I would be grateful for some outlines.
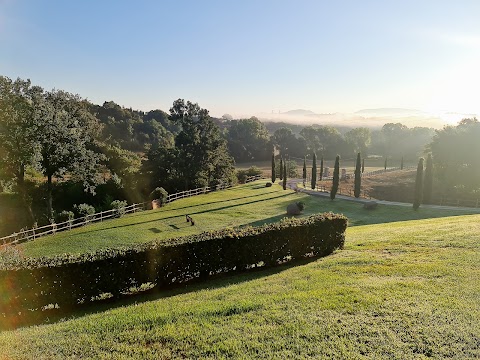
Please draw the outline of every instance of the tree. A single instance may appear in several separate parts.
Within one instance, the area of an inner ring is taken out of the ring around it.
[[[272,153],[271,166],[271,177],[272,183],[274,183],[276,179],[276,170],[275,157],[274,153]]]
[[[208,186],[206,185],[214,186],[219,183],[227,183],[232,182],[235,176],[234,167],[234,161],[228,152],[226,142],[221,136],[219,128],[212,120],[209,115],[208,110],[200,108],[198,104],[180,99],[175,101],[170,109],[170,120],[181,125],[182,129],[175,138],[175,148],[177,152],[176,163],[174,167],[176,173],[183,179],[184,189]]]
[[[403,170],[404,166],[404,157],[402,156],[401,160],[400,169]]]
[[[385,158],[384,165],[384,169],[386,172],[387,166],[387,158]]]
[[[480,153],[480,122],[475,118],[471,119],[464,119],[456,126],[446,126],[441,130],[437,130],[428,148],[432,155],[435,176],[443,187],[443,191],[452,193],[458,196],[476,196],[480,190]]]
[[[321,182],[323,178],[324,166],[324,159],[322,155],[321,159],[320,168],[320,172],[319,177],[320,175],[320,180]]]
[[[284,166],[283,158],[281,158],[280,161],[280,172],[279,177],[281,181],[283,178],[283,164]]]
[[[333,176],[332,188],[330,193],[330,197],[332,200],[335,199],[336,194],[338,190],[340,177],[339,166],[339,162],[340,158],[337,154],[335,161]]]
[[[302,174],[303,180],[303,186],[305,187],[306,180],[307,176],[306,161],[306,156],[304,157],[303,170],[303,176]]]
[[[311,182],[311,188],[314,189],[316,188],[317,178],[316,180],[317,174],[316,158],[316,154],[314,152],[313,157],[312,171]]]
[[[286,190],[287,178],[287,171],[286,162],[283,167],[283,189]]]
[[[423,190],[423,202],[426,204],[430,204],[432,199],[433,183],[433,161],[431,153],[429,153],[426,162],[425,170],[425,174]]]
[[[359,199],[361,187],[361,156],[360,151],[357,155],[356,166],[355,171],[354,190],[354,196]]]
[[[227,139],[229,151],[237,162],[251,161],[268,159],[269,139],[269,135],[265,125],[256,118],[253,117],[249,119],[232,120],[227,135]]]
[[[52,193],[52,179],[69,173],[74,179],[83,181],[85,190],[94,193],[95,186],[99,183],[98,170],[102,156],[94,150],[95,138],[99,135],[100,127],[96,118],[89,112],[87,102],[78,96],[62,91],[55,90],[48,92],[38,91],[34,98],[34,114],[37,125],[36,139],[40,152],[40,164],[43,174],[47,179],[47,218],[53,218]]]
[[[414,199],[413,206],[414,210],[417,210],[422,202],[423,186],[423,170],[424,158],[420,158],[418,163],[416,175],[415,188]]]
[[[363,127],[359,128],[355,128],[347,132],[344,136],[346,141],[350,146],[356,153],[360,152],[364,156],[366,157],[367,149],[371,142],[371,133],[370,129]]]
[[[30,203],[25,185],[25,171],[28,166],[38,167],[38,145],[36,141],[36,132],[37,128],[34,117],[34,110],[32,102],[32,98],[35,92],[40,90],[38,87],[32,88],[29,80],[25,81],[20,79],[13,81],[6,77],[0,76],[0,178],[15,181],[17,190],[21,197],[23,202],[29,213],[32,222],[34,221]]]

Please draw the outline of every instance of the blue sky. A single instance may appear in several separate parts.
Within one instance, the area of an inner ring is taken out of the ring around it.
[[[228,113],[239,116],[303,108],[319,113],[350,112],[367,108],[402,107],[438,112],[442,111],[480,113],[480,1],[389,1],[345,1],[261,0],[215,1],[211,0],[131,1],[40,1],[0,0],[0,74],[12,77],[30,78],[32,82],[48,89],[57,88],[77,93],[98,104],[112,100],[122,105],[144,110],[159,108],[167,111],[175,99],[182,98],[197,102],[216,116]]]

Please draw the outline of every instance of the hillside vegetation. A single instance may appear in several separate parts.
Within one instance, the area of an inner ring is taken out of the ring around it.
[[[133,358],[155,359],[162,358],[306,358],[310,357],[343,358],[453,358],[462,359],[479,357],[480,321],[480,215],[474,215],[352,227],[348,229],[345,249],[330,256],[297,266],[289,266],[214,279],[201,284],[192,284],[157,295],[137,297],[134,304],[125,302],[117,307],[98,306],[93,313],[80,314],[56,323],[0,333],[0,359],[61,359],[69,357],[122,359]]]

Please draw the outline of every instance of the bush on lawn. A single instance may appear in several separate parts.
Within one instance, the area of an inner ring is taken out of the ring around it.
[[[83,203],[84,204],[75,204],[74,207],[74,212],[77,218],[86,217],[95,214],[95,208],[91,205]]]
[[[76,215],[71,211],[64,210],[57,215],[57,220],[56,218],[57,223],[67,222],[68,221],[72,221]]]
[[[123,216],[125,213],[125,208],[127,205],[127,201],[125,201],[115,200],[111,202],[110,207],[112,210],[116,210],[116,215],[119,217]]]
[[[168,195],[168,192],[162,187],[157,187],[150,193],[149,198],[151,201],[156,200],[158,200],[160,204],[160,205],[164,205],[166,203]]]
[[[128,293],[130,288],[149,283],[155,284],[159,288],[214,274],[235,271],[240,271],[259,266],[272,266],[283,262],[308,256],[325,256],[337,249],[343,249],[347,219],[342,215],[324,213],[301,219],[289,218],[276,223],[268,224],[258,227],[247,227],[236,229],[227,229],[199,234],[171,240],[167,243],[160,241],[137,245],[127,248],[99,251],[95,253],[74,255],[67,254],[50,258],[10,258],[0,260],[0,289],[9,289],[0,295],[0,314],[7,316],[28,310],[38,310],[52,304],[65,310],[78,304],[91,301],[103,294],[112,294],[113,299]]]

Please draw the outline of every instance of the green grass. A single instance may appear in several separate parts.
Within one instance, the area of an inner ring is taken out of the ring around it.
[[[84,227],[35,240],[18,246],[24,255],[29,257],[50,256],[65,253],[82,253],[140,243],[158,239],[167,241],[172,238],[210,230],[246,225],[259,225],[280,220],[285,217],[287,204],[297,201],[303,201],[306,205],[302,217],[316,213],[330,211],[347,215],[350,226],[466,214],[478,212],[475,208],[470,211],[460,210],[438,210],[421,208],[417,211],[407,207],[381,205],[373,211],[364,210],[362,204],[337,199],[333,200],[306,195],[289,190],[283,190],[278,184],[266,189],[266,180],[255,182],[225,190],[175,201],[160,209],[133,214],[117,219],[88,225]],[[184,220],[187,213],[195,219],[195,226],[191,226]]]
[[[93,224],[70,231],[37,239],[19,246],[24,255],[32,257],[49,256],[65,253],[80,253],[91,252],[102,249],[119,247],[158,239],[167,241],[172,238],[210,230],[246,225],[257,225],[277,221],[286,216],[286,208],[289,203],[302,200],[306,205],[302,216],[308,216],[314,213],[333,211],[331,212],[342,213],[348,217],[350,226],[466,214],[478,212],[475,208],[470,211],[460,210],[444,210],[420,208],[417,212],[409,207],[379,205],[377,209],[370,211],[364,210],[362,204],[337,199],[333,201],[327,199],[296,193],[291,190],[284,190],[276,184],[269,188],[264,187],[266,180],[255,182],[225,190],[175,201],[163,208],[129,215],[122,218]],[[191,226],[184,220],[187,213],[195,219],[195,226]]]
[[[93,313],[78,314],[56,323],[0,332],[0,359],[52,359],[75,358],[89,359],[230,358],[312,358],[359,359],[381,358],[390,359],[439,358],[474,359],[480,356],[480,215],[474,215],[350,227],[347,231],[346,248],[330,256],[295,266],[286,266],[212,279],[200,284],[192,284],[157,295],[146,295],[115,305],[99,305]]]

